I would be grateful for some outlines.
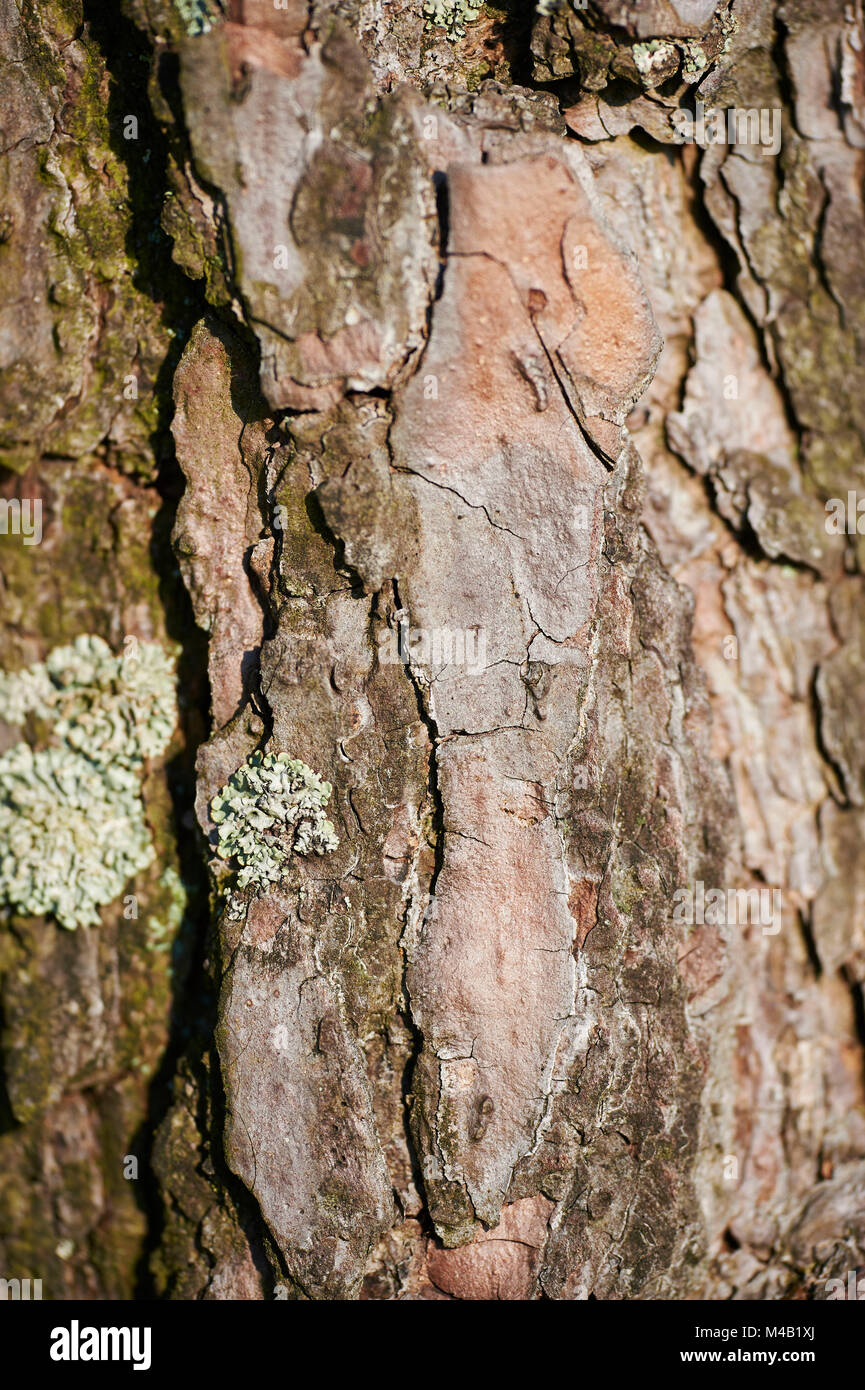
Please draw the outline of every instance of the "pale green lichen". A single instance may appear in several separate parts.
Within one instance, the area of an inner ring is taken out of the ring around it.
[[[681,39],[678,43],[683,55],[682,68],[683,75],[686,80],[696,81],[702,74],[708,66],[709,61],[705,52],[697,40]]]
[[[51,722],[56,739],[100,762],[115,760],[137,761],[158,755],[168,743],[176,721],[172,664],[162,649],[155,644],[134,642],[127,653],[116,657],[100,637],[82,635],[71,645],[55,649],[44,662],[12,675],[0,673],[0,710],[6,722],[21,725],[29,713]]]
[[[209,32],[213,26],[213,17],[206,0],[174,0],[175,7],[182,21],[187,34],[195,36]]]
[[[24,915],[52,914],[60,925],[69,929],[100,923],[98,908],[117,898],[130,878],[152,862],[154,853],[140,795],[145,760],[164,751],[176,724],[173,665],[157,645],[134,642],[133,652],[117,657],[99,637],[81,636],[72,645],[56,649],[46,661],[18,673],[0,675],[0,711],[5,722],[21,726],[31,714],[49,725],[54,743],[37,751],[21,741],[0,757],[0,899]]]
[[[427,27],[439,26],[444,28],[449,38],[454,39],[465,35],[465,24],[477,20],[481,8],[480,3],[472,3],[472,0],[424,0],[423,12],[427,22]]]
[[[189,896],[182,877],[175,867],[169,865],[160,876],[159,887],[167,897],[166,911],[163,916],[152,916],[147,920],[147,943],[154,952],[166,952],[173,946],[187,909]]]
[[[284,754],[254,752],[210,803],[211,817],[217,828],[217,854],[237,871],[237,888],[264,888],[283,879],[292,853],[306,854],[312,851],[320,855],[336,850],[338,842],[333,825],[323,814],[332,793],[331,784],[323,781],[305,764]]]
[[[668,41],[660,40],[653,40],[634,44],[631,51],[638,71],[643,77],[648,77],[664,65],[675,52],[675,46]]]
[[[0,895],[26,915],[54,914],[61,926],[72,928],[99,923],[98,907],[118,897],[129,879],[152,862],[153,850],[141,803],[139,778],[127,769],[105,769],[66,748],[49,748],[35,753],[21,742],[0,758]]]

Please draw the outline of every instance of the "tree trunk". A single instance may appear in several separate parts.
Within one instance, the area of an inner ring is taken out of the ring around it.
[[[8,753],[70,743],[68,727],[15,716],[22,671],[87,633],[119,653],[159,648],[175,662],[179,710],[172,742],[135,755],[152,856],[88,926],[32,910],[34,898],[7,887],[1,953],[5,1092],[0,1139],[0,1276],[42,1278],[46,1297],[477,1299],[828,1298],[827,1282],[865,1264],[865,720],[856,682],[865,657],[857,488],[865,488],[865,279],[862,272],[865,33],[860,6],[837,0],[548,0],[535,9],[516,0],[124,0],[122,16],[76,0],[0,0],[8,111],[3,121],[2,575],[6,709],[0,709],[0,806],[12,807]],[[86,897],[86,861],[71,876]]]

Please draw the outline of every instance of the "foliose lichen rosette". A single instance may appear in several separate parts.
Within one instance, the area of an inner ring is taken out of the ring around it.
[[[333,789],[302,761],[291,758],[288,754],[256,751],[244,762],[210,803],[210,813],[217,832],[216,853],[235,872],[237,889],[253,888],[261,890],[284,879],[293,854],[326,854],[336,849],[339,843],[332,823],[324,813]]]
[[[0,719],[20,728],[32,717],[49,729],[50,745],[35,750],[23,739],[0,756],[0,901],[23,915],[51,915],[66,929],[100,924],[99,908],[119,897],[130,878],[153,862],[154,852],[141,795],[146,760],[164,753],[177,723],[173,662],[158,644],[133,641],[129,650],[119,656],[98,636],[81,635],[70,645],[55,649],[45,661],[13,674],[0,673]]]

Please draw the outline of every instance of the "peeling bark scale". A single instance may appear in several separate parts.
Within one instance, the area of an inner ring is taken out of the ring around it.
[[[865,1264],[865,723],[859,689],[865,643],[859,496],[865,496],[864,29],[861,7],[838,0],[551,0],[543,4],[344,0],[127,0],[108,18],[89,0],[0,0],[3,82],[0,230],[0,583],[5,676],[0,678],[0,810],[36,820],[7,755],[77,737],[46,657],[86,633],[136,661],[149,642],[175,663],[179,714],[171,745],[133,763],[153,856],[93,927],[29,915],[17,888],[1,906],[0,1276],[41,1277],[51,1298],[483,1300],[828,1298],[830,1283]],[[85,671],[75,714],[116,734],[118,686]]]

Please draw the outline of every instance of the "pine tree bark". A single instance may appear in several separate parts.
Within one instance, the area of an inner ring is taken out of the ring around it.
[[[860,7],[833,0],[671,0],[425,5],[419,0],[125,0],[122,16],[76,0],[1,0],[8,111],[3,119],[1,496],[42,502],[42,544],[1,536],[3,668],[22,668],[80,633],[159,641],[177,658],[182,718],[168,756],[150,765],[144,796],[158,860],[91,929],[9,914],[0,942],[5,1092],[0,1139],[0,1275],[43,1278],[47,1297],[478,1299],[827,1298],[826,1282],[865,1265],[864,724],[858,693],[865,629],[856,489],[865,487],[865,282],[861,266],[865,35]],[[257,754],[287,754],[329,785],[335,848],[291,856],[276,882],[241,887],[237,861],[221,859],[215,799]]]

